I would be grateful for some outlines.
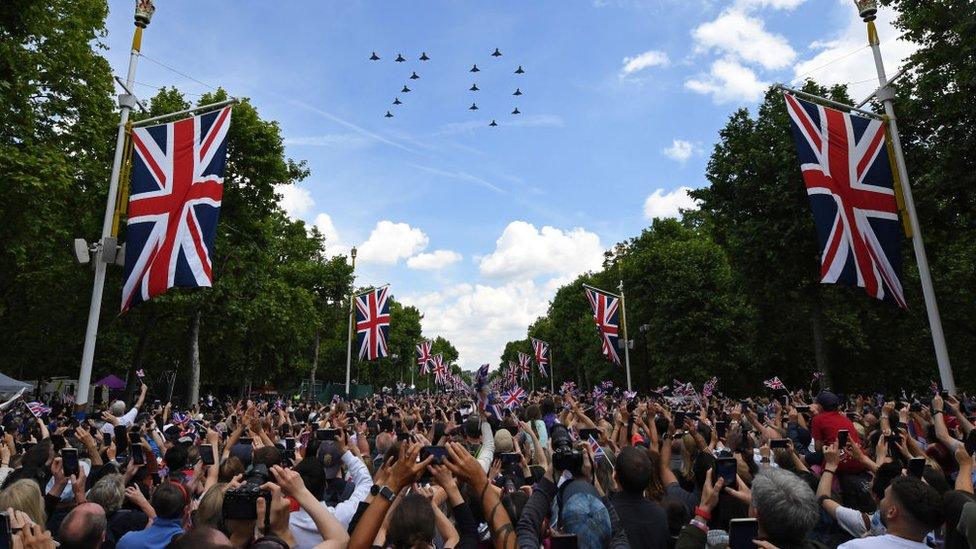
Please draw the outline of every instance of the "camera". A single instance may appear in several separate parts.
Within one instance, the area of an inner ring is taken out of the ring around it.
[[[553,448],[553,466],[556,471],[568,471],[575,476],[579,476],[582,470],[583,461],[581,452],[573,447],[573,442],[567,427],[557,424],[553,426],[550,436]]]
[[[250,465],[245,473],[245,484],[225,492],[223,502],[223,515],[224,519],[257,520],[256,500],[260,497],[266,500],[266,511],[270,511],[271,492],[267,490],[263,490],[259,487],[271,479],[266,464]]]

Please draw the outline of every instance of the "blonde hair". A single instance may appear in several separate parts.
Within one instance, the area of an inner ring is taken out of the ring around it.
[[[46,516],[43,497],[38,483],[30,479],[22,479],[15,482],[0,492],[0,509],[12,508],[23,512],[29,516],[34,523],[43,526],[46,522]]]
[[[228,483],[219,483],[212,486],[203,496],[200,500],[194,515],[194,524],[197,525],[205,524],[216,529],[222,529],[222,511],[223,497],[228,487]]]

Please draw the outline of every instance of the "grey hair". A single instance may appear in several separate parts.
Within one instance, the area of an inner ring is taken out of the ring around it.
[[[760,524],[772,543],[782,546],[783,543],[802,540],[814,527],[821,518],[816,497],[809,484],[795,474],[785,470],[769,468],[763,471],[755,477],[752,486],[752,506],[756,508]]]
[[[124,415],[126,411],[125,408],[125,402],[121,400],[116,400],[111,406],[110,413],[116,417]]]
[[[121,508],[124,501],[125,493],[123,478],[121,474],[113,473],[105,476],[97,481],[87,494],[87,500],[91,502],[99,504],[105,511],[106,515],[110,515],[114,512]]]

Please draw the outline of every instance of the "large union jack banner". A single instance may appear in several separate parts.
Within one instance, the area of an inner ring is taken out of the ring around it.
[[[793,133],[822,251],[820,279],[822,283],[834,283],[862,287],[870,295],[878,299],[890,299],[903,308],[907,308],[900,279],[902,233],[894,191],[894,183],[886,143],[885,127],[881,121],[840,111],[801,100],[790,94],[785,94],[787,109],[791,118]]]
[[[615,364],[620,365],[620,360],[617,345],[619,334],[619,312],[618,308],[620,301],[619,296],[588,286],[583,285],[584,290],[593,312],[593,317],[602,341],[602,354]]]
[[[389,285],[355,296],[356,327],[360,360],[374,360],[388,355],[387,342],[390,323],[389,302]]]
[[[541,376],[548,377],[546,366],[548,362],[548,356],[549,344],[536,338],[531,338],[531,344],[533,348],[534,356],[536,362]]]
[[[221,204],[226,157],[226,140],[231,117],[231,106],[204,114],[162,125],[134,128],[131,135],[134,150],[128,209],[122,312],[173,287],[191,288],[212,286],[214,241]]]
[[[437,354],[432,356],[433,373],[435,377],[435,383],[441,384],[445,382],[449,373],[450,373],[447,365],[446,365],[442,354]]]
[[[423,341],[416,345],[417,360],[416,362],[419,369],[419,374],[424,375],[428,374],[430,370],[429,366],[433,359],[432,360],[431,352],[432,342],[428,341]]]

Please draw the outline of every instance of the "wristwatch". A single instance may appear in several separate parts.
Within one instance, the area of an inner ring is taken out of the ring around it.
[[[389,487],[376,485],[374,484],[370,490],[370,494],[374,497],[378,495],[383,497],[391,502],[395,499],[396,495]]]

